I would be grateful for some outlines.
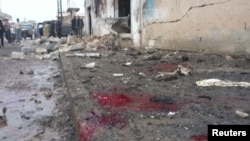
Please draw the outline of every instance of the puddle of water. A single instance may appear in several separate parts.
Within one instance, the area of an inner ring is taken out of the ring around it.
[[[23,70],[24,74],[19,74],[19,69],[11,69],[9,73],[7,68],[4,73],[13,75],[1,75],[1,79],[4,81],[0,81],[0,95],[1,99],[0,106],[0,116],[2,113],[2,108],[5,107],[7,108],[6,116],[7,122],[7,126],[0,128],[0,140],[10,141],[17,140],[41,140],[41,138],[47,138],[51,139],[60,137],[57,132],[45,127],[47,129],[41,135],[37,135],[40,131],[42,127],[34,122],[40,119],[44,116],[52,116],[54,113],[55,103],[56,97],[51,97],[50,99],[46,99],[45,94],[52,90],[55,92],[53,85],[53,80],[49,81],[48,78],[50,78],[51,72],[48,67],[44,67],[44,64],[37,63],[39,64],[35,64],[31,70],[35,70],[33,75],[27,74],[28,70]],[[14,70],[16,72],[10,72]],[[53,64],[48,64],[49,66]],[[40,90],[43,89],[43,91]]]

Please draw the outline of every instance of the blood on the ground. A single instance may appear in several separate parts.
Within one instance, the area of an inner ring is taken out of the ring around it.
[[[105,108],[115,110],[116,108],[126,110],[130,110],[155,111],[175,111],[179,110],[180,107],[186,104],[185,102],[181,102],[165,103],[150,101],[150,98],[154,95],[148,94],[143,94],[131,93],[127,94],[115,92],[116,93],[110,92],[112,93],[104,92],[97,92],[91,94],[91,97],[97,99],[98,103]]]
[[[87,141],[93,137],[102,127],[111,126],[111,127],[115,126],[120,129],[125,127],[127,124],[123,117],[117,113],[103,114],[97,114],[96,112],[92,111],[88,113],[87,112],[86,116],[78,120],[78,126],[80,137],[80,141]]]
[[[195,135],[191,136],[191,138],[190,139],[194,141],[207,141],[208,140],[208,136],[206,134],[203,134],[199,135]]]
[[[188,103],[182,102],[164,103],[152,101],[149,99],[153,96],[152,94],[134,93],[135,92],[129,93],[125,93],[121,91],[114,90],[114,91],[110,90],[109,92],[99,92],[91,93],[90,96],[98,101],[98,104],[107,110],[109,110],[108,114],[96,114],[98,113],[92,111],[87,114],[83,118],[78,121],[79,130],[80,134],[80,141],[87,141],[91,138],[102,128],[107,126],[111,127],[115,127],[121,129],[127,126],[127,121],[124,117],[127,113],[129,111],[176,111],[183,106],[187,104]],[[119,111],[123,111],[124,112],[119,112]]]
[[[127,96],[123,94],[116,94],[110,95],[103,93],[99,92],[101,93],[95,93],[91,95],[94,98],[98,99],[98,102],[99,104],[105,106],[103,105],[108,105],[117,107],[125,105],[125,104],[130,102],[130,98]]]

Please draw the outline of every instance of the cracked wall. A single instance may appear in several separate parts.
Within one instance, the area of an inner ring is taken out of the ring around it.
[[[250,53],[250,27],[249,29],[250,21],[249,15],[250,11],[250,1],[244,0],[170,0],[166,1],[160,0],[143,0],[142,32],[142,44],[146,47],[149,43],[149,41],[154,40],[156,48],[162,48],[189,51],[201,51],[205,53],[214,53],[237,54]]]

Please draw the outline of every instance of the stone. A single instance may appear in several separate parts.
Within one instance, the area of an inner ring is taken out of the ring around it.
[[[163,95],[156,95],[152,97],[151,96],[150,101],[154,102],[165,103],[172,104],[173,103],[173,99],[171,97]]]
[[[17,59],[24,60],[25,58],[25,54],[22,52],[12,52],[11,57],[13,59]]]
[[[37,48],[36,49],[36,53],[41,54],[47,53],[47,48],[43,47],[39,47]]]
[[[26,47],[22,47],[21,50],[22,52],[27,53],[35,52],[36,48],[35,46],[24,46]]]

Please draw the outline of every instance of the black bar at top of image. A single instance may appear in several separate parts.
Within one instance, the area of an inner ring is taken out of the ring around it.
[[[228,139],[232,139],[242,141],[250,141],[250,125],[208,125],[208,141],[214,141]]]

